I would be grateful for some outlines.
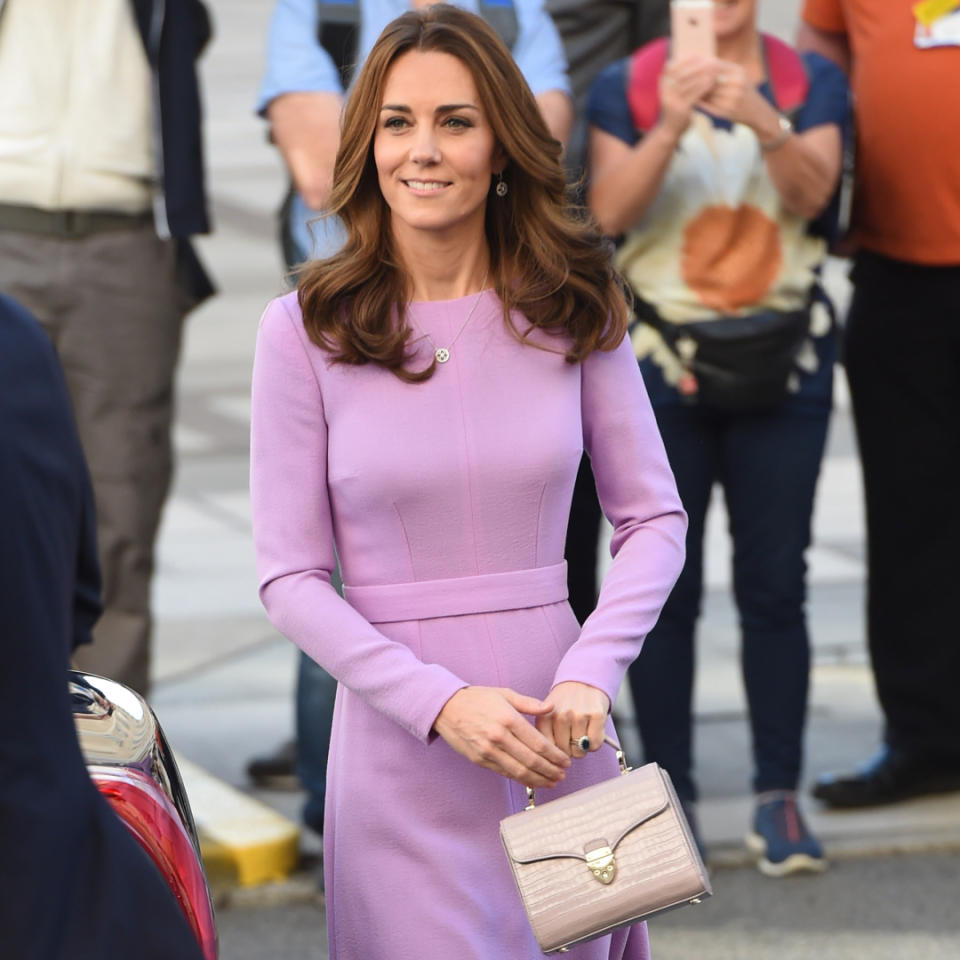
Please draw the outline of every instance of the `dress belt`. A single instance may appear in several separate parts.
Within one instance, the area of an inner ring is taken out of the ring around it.
[[[526,608],[561,602],[567,599],[567,563],[562,561],[551,566],[458,578],[380,585],[344,586],[344,598],[372,624],[458,616]]]

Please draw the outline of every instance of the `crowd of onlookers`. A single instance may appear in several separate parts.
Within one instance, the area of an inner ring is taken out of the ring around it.
[[[758,805],[753,832],[767,873],[822,867],[822,852],[796,811],[809,672],[804,555],[830,411],[834,362],[843,353],[849,371],[867,488],[870,581],[869,641],[886,723],[881,753],[854,774],[820,780],[814,794],[837,806],[879,803],[960,784],[960,750],[947,733],[956,714],[949,691],[956,659],[947,622],[950,537],[957,517],[946,487],[957,475],[957,334],[946,317],[960,270],[957,162],[935,147],[946,127],[933,119],[955,110],[942,91],[959,52],[940,21],[924,22],[854,2],[808,2],[803,9],[795,48],[758,32],[754,0],[715,4],[712,50],[685,54],[682,22],[672,41],[668,2],[551,2],[478,5],[514,53],[553,134],[564,143],[572,183],[615,246],[615,261],[636,296],[634,343],[690,522],[685,570],[629,678],[645,754],[669,770],[694,824],[696,795],[691,744],[694,634],[702,586],[702,536],[712,486],[724,486],[734,545],[734,585],[743,632],[743,670],[750,708]],[[316,220],[332,180],[338,117],[353,64],[361,63],[381,26],[407,3],[361,3],[351,47],[333,6],[302,0],[276,5],[260,104],[292,178],[284,219],[288,265],[335,250],[341,236],[335,219]],[[250,764],[253,778],[271,783],[297,768],[308,792],[305,820],[321,831],[325,746],[321,718],[332,709],[333,682],[304,655],[298,682],[298,741]],[[597,500],[586,460],[575,491],[567,550],[571,604],[582,621],[596,602]],[[819,281],[819,268],[830,249],[854,254],[856,294],[843,338]],[[922,523],[907,518],[928,501],[907,478],[924,475],[937,507]],[[899,86],[887,97],[887,64],[896,61]],[[910,116],[911,136],[898,132],[900,115]],[[880,354],[899,360],[886,376]]]
[[[810,659],[804,608],[811,515],[829,419],[835,363],[842,360],[851,393],[867,501],[868,643],[884,722],[879,753],[855,772],[819,779],[813,795],[837,808],[878,804],[960,787],[960,702],[952,690],[960,669],[952,595],[960,526],[960,121],[954,83],[960,63],[960,4],[926,2],[913,8],[855,0],[805,0],[793,45],[758,31],[758,0],[676,4],[661,0],[464,0],[491,24],[512,52],[552,133],[563,144],[572,193],[610,238],[613,260],[634,295],[632,340],[689,520],[686,567],[629,678],[645,756],[669,770],[692,823],[697,824],[692,721],[695,632],[701,599],[704,522],[714,484],[723,486],[730,522],[757,800],[752,835],[765,873],[823,869],[823,852],[797,810]],[[207,230],[197,61],[212,32],[200,0],[105,0],[64,20],[54,0],[0,1],[0,290],[34,313],[59,354],[94,491],[104,614],[74,655],[79,666],[149,692],[153,546],[170,479],[173,384],[184,316],[214,290],[189,241]],[[287,267],[337,251],[343,225],[322,214],[333,182],[341,111],[353,77],[384,25],[418,0],[364,0],[358,4],[276,0],[258,104],[290,176],[280,227]],[[327,743],[336,682],[301,654],[297,696],[297,740],[249,766],[259,783],[301,781],[306,789],[305,823],[322,833]],[[570,601],[582,622],[594,607],[599,511],[588,462],[583,460],[567,536]],[[854,297],[847,317],[836,319],[819,279],[829,251],[851,256]]]

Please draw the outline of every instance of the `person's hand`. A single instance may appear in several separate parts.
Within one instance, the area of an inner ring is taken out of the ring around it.
[[[611,705],[608,695],[594,686],[574,681],[567,681],[556,685],[544,702],[552,711],[548,714],[540,714],[536,720],[537,729],[559,749],[573,757],[581,757],[586,754],[573,742],[585,735],[590,739],[590,751],[598,750],[604,741],[606,721]]]
[[[751,81],[744,67],[732,62],[721,60],[713,60],[715,81],[711,89],[701,98],[698,105],[716,117],[745,124],[753,127],[759,122],[765,107],[770,107]]]
[[[280,150],[297,191],[311,210],[322,211],[327,205],[333,180],[333,173],[339,140],[342,99],[338,94],[324,92],[306,91],[284,93],[270,101],[267,110],[272,140]]]
[[[447,701],[434,723],[434,729],[452,748],[476,764],[529,787],[540,788],[556,786],[563,778],[570,761],[565,751],[560,750],[522,715],[541,717],[554,709],[543,701],[520,694],[508,688],[470,686],[459,690]]]
[[[678,139],[685,133],[691,122],[695,107],[707,97],[715,85],[718,61],[695,54],[691,54],[667,63],[659,79],[660,115],[660,125]]]

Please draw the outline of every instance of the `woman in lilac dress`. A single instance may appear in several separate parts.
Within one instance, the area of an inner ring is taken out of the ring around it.
[[[567,211],[559,152],[506,48],[481,20],[454,7],[436,6],[407,13],[383,31],[347,102],[331,206],[350,234],[342,253],[305,269],[297,291],[270,303],[261,321],[254,372],[251,486],[261,597],[274,625],[339,680],[327,793],[325,863],[330,954],[333,960],[531,960],[540,956],[498,838],[498,821],[525,806],[525,785],[564,794],[617,774],[613,751],[599,749],[618,688],[682,566],[685,517],[625,331],[627,309],[596,232]],[[563,543],[572,487],[583,448],[593,460],[601,503],[614,528],[613,559],[596,610],[581,630],[567,602]],[[571,950],[579,960],[648,958],[647,931],[641,923]],[[329,582],[338,557],[346,586],[341,599]]]

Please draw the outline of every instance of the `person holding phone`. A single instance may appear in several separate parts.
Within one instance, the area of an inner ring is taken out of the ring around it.
[[[824,447],[831,400],[834,336],[818,285],[818,272],[833,230],[850,103],[844,73],[822,56],[800,54],[756,28],[756,0],[730,0],[721,4],[687,0],[672,4],[672,37],[648,45],[601,73],[590,92],[590,207],[606,234],[620,239],[615,261],[636,294],[633,342],[690,522],[685,568],[629,677],[646,756],[667,768],[691,816],[697,794],[693,775],[692,716],[695,629],[702,592],[702,539],[713,484],[723,485],[733,541],[734,586],[742,630],[742,665],[751,718],[756,806],[749,842],[764,873],[774,875],[825,868],[824,853],[797,810],[810,657],[805,615],[805,560],[815,488]]]

